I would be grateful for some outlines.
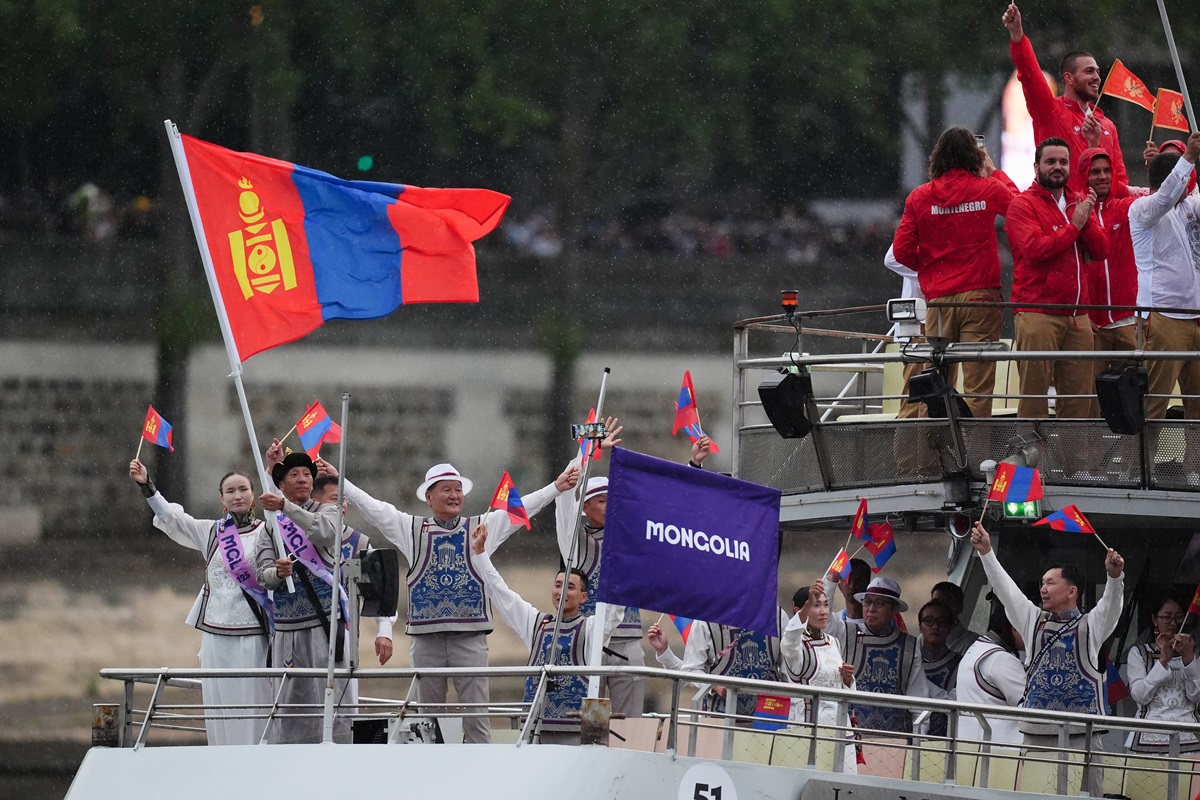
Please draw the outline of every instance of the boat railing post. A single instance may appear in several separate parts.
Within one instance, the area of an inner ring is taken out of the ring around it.
[[[957,767],[958,749],[957,742],[959,715],[958,709],[952,709],[949,715],[947,732],[948,736],[944,783],[953,785],[957,783]]]
[[[922,744],[923,740],[918,730],[919,723],[913,725],[913,736],[911,740],[912,745],[911,754],[911,775],[913,780],[921,780]]]
[[[677,748],[678,737],[677,732],[679,721],[679,706],[681,691],[681,684],[680,679],[676,678],[672,680],[670,722],[667,734],[666,750],[674,754]]]
[[[134,695],[135,682],[131,679],[124,680],[124,702],[123,717],[121,726],[120,743],[121,747],[133,747],[132,727],[133,723]]]
[[[842,719],[845,720],[847,730],[837,730],[834,748],[834,760],[831,771],[844,773],[847,759],[851,757],[857,760],[858,740],[851,722],[849,707],[849,701],[842,699],[837,701],[837,709],[835,718],[840,729]],[[853,748],[852,752],[847,752],[849,748]]]
[[[808,760],[808,767],[815,770],[819,731],[818,720],[819,722],[820,693],[815,693],[809,698],[810,706],[809,718],[811,731],[810,738],[810,746]],[[840,714],[844,706],[844,701],[839,701],[838,710],[839,716],[836,718],[840,719]],[[835,756],[835,772],[838,763]]]
[[[992,734],[992,729],[988,720],[982,713],[976,712],[975,716],[979,723],[983,731],[983,741],[980,747],[979,776],[978,785],[982,787],[988,787]]]
[[[742,405],[745,395],[746,380],[745,375],[745,369],[738,365],[740,361],[748,356],[748,341],[749,331],[746,327],[736,331],[734,341],[733,378],[733,400],[731,417],[733,432],[730,457],[734,476],[738,476],[741,472],[739,463],[741,447],[740,442],[741,432],[745,425],[745,411]]]
[[[737,723],[738,703],[738,694],[736,689],[730,688],[726,691],[725,706],[725,717],[724,724],[726,729],[723,737],[722,754],[723,760],[731,761],[733,757],[733,739]]]
[[[1093,723],[1089,722],[1085,724],[1084,739],[1084,757],[1081,781],[1081,785],[1085,790],[1091,783],[1090,778],[1096,768],[1093,762],[1094,753],[1092,747]]]
[[[289,677],[286,671],[281,676],[279,687],[275,695],[272,706],[268,714],[260,740],[260,744],[266,743],[267,737],[271,727],[276,721],[279,710],[280,700]]]
[[[405,698],[396,714],[396,723],[388,734],[387,741],[388,745],[397,743],[400,733],[400,726],[404,719],[413,700],[414,695],[417,694],[417,689],[420,676],[418,673],[414,675],[407,692]]]
[[[1171,760],[1167,775],[1167,800],[1179,800],[1179,781],[1182,775],[1188,774],[1182,771],[1182,765],[1179,761],[1180,755],[1179,739],[1180,735],[1178,731],[1173,731],[1169,733],[1168,750],[1168,755]]]
[[[1068,778],[1068,755],[1067,750],[1069,746],[1069,734],[1068,736],[1069,725],[1063,725],[1059,728],[1058,735],[1058,761],[1056,787],[1057,793],[1063,795],[1067,794]],[[1086,786],[1086,780],[1083,784]]]
[[[135,750],[140,749],[145,743],[150,725],[158,698],[165,681],[165,673],[160,673],[157,679],[150,699],[148,704],[143,722],[136,741],[133,746]]]
[[[535,730],[537,721],[540,717],[542,704],[546,691],[549,674],[545,665],[543,665],[535,695],[530,705],[529,711],[517,741],[518,747],[527,742],[532,743],[531,737]]]

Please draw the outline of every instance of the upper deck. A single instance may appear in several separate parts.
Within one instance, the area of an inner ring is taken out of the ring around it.
[[[889,333],[862,333],[862,328],[886,329],[883,305],[795,314],[794,324],[784,315],[743,320],[735,325],[733,419],[735,433],[732,457],[736,477],[779,488],[784,493],[781,522],[787,528],[851,517],[861,497],[868,497],[872,512],[903,514],[916,526],[949,512],[981,509],[991,480],[982,464],[1011,458],[1039,468],[1049,508],[1075,503],[1112,525],[1151,524],[1157,527],[1188,526],[1200,499],[1200,420],[1147,419],[1138,434],[1114,433],[1104,419],[1017,418],[1016,406],[1021,397],[1016,362],[1040,359],[1123,360],[1144,365],[1159,359],[1197,360],[1200,352],[1013,352],[1007,341],[971,346],[934,346],[923,340],[899,345]],[[896,409],[907,392],[903,375],[905,364],[950,368],[966,361],[996,361],[996,389],[990,394],[992,418],[964,417],[952,402],[944,417],[896,418]],[[798,374],[793,388],[811,430],[801,438],[783,438],[768,419],[758,392],[760,384],[786,371]]]

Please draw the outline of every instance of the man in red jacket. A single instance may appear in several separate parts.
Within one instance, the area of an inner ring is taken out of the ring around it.
[[[1111,158],[1101,148],[1090,148],[1082,153],[1076,163],[1075,170],[1086,175],[1088,187],[1097,195],[1096,218],[1108,236],[1108,255],[1106,259],[1092,261],[1085,265],[1089,302],[1095,305],[1126,306],[1137,305],[1138,276],[1129,229],[1129,207],[1136,198],[1129,193],[1129,187],[1113,180]],[[1133,311],[1094,310],[1087,312],[1093,327],[1094,349],[1098,351],[1124,351],[1137,349],[1136,320]],[[1122,361],[1109,362],[1093,361],[1095,374]],[[1099,416],[1099,403],[1093,399],[1089,416]]]
[[[922,292],[929,302],[1000,302],[1000,267],[995,230],[995,217],[1005,214],[1018,189],[1003,172],[997,171],[985,151],[978,147],[971,131],[955,126],[942,133],[930,157],[929,182],[915,188],[908,197],[893,243],[894,259],[916,271]],[[968,308],[929,308],[925,328],[927,335],[945,337],[955,342],[997,341],[1000,337],[1001,309],[992,307]],[[991,416],[995,362],[963,363],[963,390],[969,397],[967,402],[974,417]],[[949,378],[956,383],[957,366]]]
[[[1114,181],[1127,184],[1128,178],[1115,126],[1096,105],[1100,98],[1101,78],[1095,58],[1084,52],[1069,53],[1061,61],[1059,72],[1063,85],[1062,95],[1055,99],[1042,73],[1031,43],[1024,34],[1020,11],[1014,3],[1009,5],[1002,18],[1010,36],[1010,54],[1017,69],[1028,111],[1032,118],[1035,141],[1041,142],[1050,137],[1064,139],[1073,154],[1082,153],[1089,145],[1086,134],[1091,133],[1111,158]],[[1087,192],[1086,175],[1075,172],[1069,179],[1068,187],[1072,194]]]
[[[1107,257],[1107,237],[1093,212],[1098,197],[1091,189],[1080,199],[1065,191],[1070,173],[1070,151],[1065,141],[1052,137],[1040,143],[1036,151],[1036,182],[1010,202],[1005,225],[1014,259],[1012,299],[1013,303],[1085,305],[1088,299],[1083,264]],[[1093,389],[1093,369],[1086,360],[1018,361],[1022,395],[1039,395],[1019,401],[1019,417],[1048,417],[1048,404],[1045,396],[1051,383],[1057,388],[1056,417],[1086,417],[1090,412]],[[1023,351],[1087,351],[1093,349],[1092,327],[1087,315],[1074,309],[1017,308],[1014,315],[1016,349]]]

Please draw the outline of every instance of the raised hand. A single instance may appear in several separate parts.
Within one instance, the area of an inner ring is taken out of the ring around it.
[[[1024,36],[1021,14],[1015,3],[1010,3],[1002,17],[1002,21],[1009,33],[1011,41],[1016,42],[1020,41]]]
[[[580,475],[580,471],[578,466],[571,464],[559,475],[555,482],[555,488],[560,492],[564,492],[574,488],[578,483]]]
[[[983,527],[982,522],[976,522],[971,529],[971,543],[974,549],[981,555],[985,555],[990,552],[992,548],[989,534]]]
[[[1110,548],[1107,553],[1105,561],[1105,566],[1108,576],[1112,578],[1117,578],[1123,573],[1124,565],[1124,559],[1118,552]]]
[[[1098,200],[1098,198],[1094,190],[1089,188],[1085,197],[1077,203],[1072,218],[1072,223],[1078,230],[1082,230],[1086,225],[1089,218]]]
[[[148,480],[148,472],[143,464],[137,459],[130,461],[129,470],[129,475],[138,485],[145,485]]]
[[[621,426],[617,417],[608,417],[605,421],[605,428],[606,434],[601,443],[602,452],[610,450],[615,446],[621,443],[620,435],[623,430],[623,426]]]

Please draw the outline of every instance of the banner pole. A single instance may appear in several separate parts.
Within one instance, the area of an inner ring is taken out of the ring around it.
[[[338,460],[338,478],[337,513],[332,590],[331,594],[327,680],[323,721],[323,743],[333,743],[335,685],[336,645],[339,620],[341,585],[341,570],[343,559],[343,540],[344,528],[343,501],[345,460],[347,440],[347,423],[350,392],[342,392],[341,427],[342,432]],[[347,647],[351,646],[354,637],[346,636],[345,643]],[[357,609],[347,608],[348,614],[355,614]]]
[[[570,571],[573,567],[583,526],[584,516],[580,513],[576,515],[575,526],[564,563],[564,591],[560,593],[559,603],[556,611],[552,638],[550,663],[557,663],[561,648],[559,640],[559,636],[566,593],[565,586],[569,583]],[[593,640],[588,645],[588,660],[593,664],[599,665],[602,657],[604,620],[608,604],[597,602],[593,616],[599,621],[599,629],[593,627]],[[593,460],[590,447],[585,451],[587,456],[582,462],[579,481],[574,490],[581,511]],[[604,367],[596,408],[596,421],[602,422],[607,383],[611,371],[610,367]],[[594,698],[599,696],[599,675],[589,676],[588,698]]]
[[[199,250],[206,277],[213,300],[231,369],[230,377],[234,382],[250,442],[250,447],[264,492],[275,485],[266,470],[259,448],[241,378],[243,369],[236,348],[205,236],[185,153],[178,129],[170,119],[163,121],[180,179],[185,201]],[[286,552],[274,514],[264,512],[264,522],[274,541],[276,550],[281,558],[285,556]],[[296,592],[292,577],[288,576],[285,580],[289,592]]]
[[[1165,6],[1164,0],[1157,0],[1157,3],[1167,40],[1171,57],[1184,101],[1184,105],[1192,131],[1198,130],[1196,119],[1173,35]]]

